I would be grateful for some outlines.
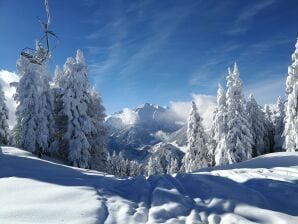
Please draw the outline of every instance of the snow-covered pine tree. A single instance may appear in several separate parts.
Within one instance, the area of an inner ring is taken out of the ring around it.
[[[142,173],[143,171],[142,167],[140,163],[134,160],[132,161],[130,161],[130,169],[129,167],[130,172],[130,176],[136,176],[144,174]]]
[[[274,145],[274,135],[275,130],[274,125],[274,117],[273,110],[270,105],[265,104],[263,109],[265,114],[266,122],[266,128],[268,131],[269,138],[270,144],[270,151],[271,153]]]
[[[91,146],[91,159],[90,164],[92,169],[95,169],[101,171],[105,171],[106,168],[107,152],[105,148],[105,139],[106,131],[103,124],[105,117],[105,109],[103,105],[102,106],[102,101],[101,97],[97,91],[93,88],[90,92],[89,94],[90,100],[89,100],[87,113],[91,119],[92,123],[92,127],[91,132],[88,136],[88,140]]]
[[[213,165],[218,165],[227,164],[228,162],[225,151],[226,151],[226,146],[225,141],[226,143],[227,127],[227,120],[226,101],[226,97],[225,92],[222,86],[219,83],[217,94],[217,106],[214,114],[212,127],[211,130],[212,138],[215,143],[215,146],[213,154],[214,156],[214,161]]]
[[[90,167],[91,151],[91,146],[87,138],[91,133],[93,124],[91,119],[87,112],[90,98],[88,92],[88,83],[87,68],[84,61],[84,57],[82,51],[78,50],[76,55],[76,59],[68,58],[63,69],[63,78],[60,82],[61,93],[62,111],[59,111],[60,116],[65,118],[66,122],[66,126],[60,128],[63,130],[62,145],[67,154],[68,161],[74,166],[85,168]]]
[[[120,165],[118,160],[118,156],[115,151],[114,151],[112,155],[108,154],[107,161],[107,173],[114,175],[118,175],[118,172],[117,167],[119,167],[119,165]]]
[[[147,174],[148,176],[153,175],[158,175],[158,174],[160,175],[164,173],[164,171],[158,159],[151,156],[149,159],[147,167]]]
[[[44,63],[44,64],[40,66],[40,78],[41,86],[40,84],[39,102],[39,106],[37,133],[37,140],[39,141],[38,145],[43,149],[42,151],[47,153],[51,153],[52,149],[51,145],[54,140],[55,125],[54,118],[54,102],[53,93],[50,87],[50,74],[47,63]]]
[[[226,153],[226,157],[229,164],[234,163],[249,159],[252,157],[252,145],[253,141],[250,129],[250,126],[247,120],[246,115],[244,110],[244,106],[245,100],[242,91],[242,83],[239,76],[239,71],[235,62],[233,73],[229,73],[227,77],[227,91],[226,95],[227,103],[227,124]]]
[[[42,65],[32,63],[25,57],[22,56],[17,62],[17,69],[20,76],[20,80],[17,85],[15,99],[18,103],[16,111],[17,123],[14,129],[14,142],[20,147],[28,151],[40,154],[48,150],[51,139],[51,119],[50,121],[52,110],[51,95],[49,89],[49,74],[47,62],[46,60]],[[36,47],[37,53],[44,51],[44,50],[38,41]]]
[[[194,101],[192,101],[192,107],[188,122],[187,136],[188,142],[188,150],[183,159],[183,163],[184,169],[186,172],[190,172],[197,169],[203,168],[208,166],[207,159],[207,137],[205,133],[204,129],[202,125],[202,119],[199,114],[196,105]]]
[[[284,102],[281,97],[278,97],[278,99],[275,108],[274,125],[274,145],[273,150],[274,152],[281,151],[282,151],[282,147],[284,142],[284,138],[283,134],[284,128],[284,121],[285,115],[284,106]]]
[[[252,94],[250,94],[246,105],[247,118],[250,124],[253,139],[253,143],[252,148],[253,156],[256,156],[271,152],[270,151],[270,143],[269,134],[266,123],[266,118],[265,114],[257,103]]]
[[[67,82],[63,72],[59,66],[57,65],[55,69],[52,88],[51,87],[53,98],[54,98],[53,102],[54,110],[53,108],[54,128],[55,128],[54,133],[54,139],[51,145],[51,150],[52,154],[65,160],[67,160],[68,151],[64,141],[63,140],[64,133],[66,132],[67,124],[67,117],[65,113],[64,115],[63,108],[63,103],[62,98],[64,91],[64,85],[65,87]]]
[[[115,175],[125,177],[125,176],[129,176],[129,162],[128,160],[124,158],[124,154],[122,150],[118,155],[115,156],[119,157],[114,161],[118,162],[114,165],[116,166],[116,170],[117,170]]]
[[[179,165],[177,159],[173,157],[171,157],[171,159],[170,163],[167,168],[167,174],[171,174],[178,173],[179,171]]]
[[[298,151],[298,38],[295,46],[296,48],[292,55],[292,59],[293,63],[288,68],[288,76],[286,81],[286,85],[287,101],[285,107],[285,126],[284,135],[285,137],[284,146],[283,146],[286,151],[291,152]]]
[[[0,83],[0,145],[7,145],[8,143],[9,134],[8,119],[8,110],[5,101],[6,101],[2,87]]]
[[[61,80],[63,77],[63,72],[60,67],[61,66],[56,65],[55,69],[54,76],[53,80],[54,86],[59,87],[59,84]]]

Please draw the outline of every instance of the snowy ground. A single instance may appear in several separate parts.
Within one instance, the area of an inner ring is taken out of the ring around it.
[[[96,223],[122,223],[126,224],[139,223],[253,223],[283,224],[298,223],[298,153],[276,153],[264,156],[245,162],[231,166],[221,167],[208,171],[186,174],[131,178],[121,179],[88,170],[77,169],[38,159],[28,153],[18,149],[9,147],[3,147],[0,156],[0,223],[6,224],[31,223],[69,223],[73,224]]]

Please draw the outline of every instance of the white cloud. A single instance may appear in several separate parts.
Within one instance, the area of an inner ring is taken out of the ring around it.
[[[213,113],[215,109],[216,105],[216,97],[214,96],[209,95],[193,94],[193,98],[197,106],[199,112],[203,119],[203,125],[208,129],[210,128],[212,123]]]
[[[16,106],[16,102],[14,101],[13,96],[15,93],[15,89],[14,87],[10,87],[10,83],[14,82],[18,82],[19,78],[15,73],[4,70],[0,70],[0,83],[3,89],[6,99],[6,104],[8,108],[9,112],[9,121],[8,121],[10,128],[12,128],[16,122],[15,113]]]
[[[123,124],[126,125],[132,125],[136,123],[138,119],[138,114],[134,111],[133,110],[128,108],[124,108],[122,112],[123,113],[117,114],[117,117],[121,119]]]
[[[202,116],[203,120],[203,124],[206,129],[210,129],[212,123],[213,111],[215,110],[216,104],[216,96],[197,94],[193,94],[192,97],[196,104],[198,108],[199,114]],[[171,101],[169,105],[170,112],[169,116],[170,116],[174,117],[177,121],[185,123],[187,120],[190,112],[191,106],[191,102],[189,101]]]

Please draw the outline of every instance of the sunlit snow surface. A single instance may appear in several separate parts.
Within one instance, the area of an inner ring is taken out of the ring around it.
[[[31,154],[15,148],[7,147],[2,147],[2,155],[0,152],[0,223],[10,224],[27,223],[69,223],[73,224],[96,223],[122,223],[126,224],[139,223],[264,223],[272,224],[298,223],[298,153],[276,153],[264,156],[245,162],[236,165],[216,168],[212,171],[207,170],[191,174],[186,174],[145,177],[122,179],[89,170],[77,169],[35,158]]]

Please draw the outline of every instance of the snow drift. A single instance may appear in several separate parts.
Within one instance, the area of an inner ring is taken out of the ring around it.
[[[298,153],[276,153],[263,156],[242,163],[186,174],[128,178],[118,178],[94,171],[74,168],[52,162],[39,159],[24,151],[10,147],[2,147],[2,153],[0,153],[0,223],[12,224],[21,223],[81,223],[220,223],[298,223]]]

